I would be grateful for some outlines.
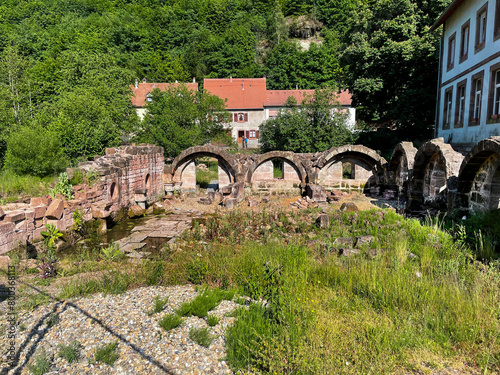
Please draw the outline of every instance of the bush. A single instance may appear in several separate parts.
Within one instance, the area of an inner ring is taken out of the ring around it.
[[[179,327],[182,323],[182,318],[180,317],[176,314],[169,314],[165,316],[158,322],[160,326],[167,331]]]
[[[39,126],[33,128],[23,127],[18,131],[12,133],[7,142],[7,149],[5,161],[5,167],[17,174],[22,175],[32,175],[41,177],[54,174],[64,169],[67,163],[64,153],[64,149],[61,144],[58,137],[55,133],[48,131]]]
[[[98,362],[105,363],[111,366],[113,366],[115,361],[119,358],[119,354],[116,351],[118,343],[116,341],[109,344],[103,346],[97,349],[95,353],[95,360]]]

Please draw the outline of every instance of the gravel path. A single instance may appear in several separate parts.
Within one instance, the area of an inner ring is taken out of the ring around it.
[[[162,317],[172,312],[183,303],[191,300],[198,294],[191,285],[168,287],[146,287],[132,290],[120,295],[107,295],[97,294],[87,298],[73,299],[62,302],[54,302],[41,306],[30,312],[23,312],[19,317],[16,345],[18,356],[15,367],[1,374],[28,374],[27,364],[44,349],[52,359],[52,366],[48,373],[53,374],[63,373],[68,374],[230,374],[231,371],[223,359],[225,355],[224,344],[226,327],[234,322],[234,318],[225,316],[239,306],[234,301],[222,301],[220,305],[209,313],[220,318],[219,324],[211,328],[211,333],[217,337],[208,348],[198,345],[189,338],[189,328],[209,327],[206,320],[195,317],[184,318],[182,326],[167,332],[157,324]],[[94,361],[95,349],[113,341],[118,341],[119,358],[112,367]],[[58,344],[68,344],[77,339],[81,345],[80,358],[78,362],[70,364],[58,356]],[[163,311],[150,316],[148,312],[154,305],[155,296],[170,298]],[[3,358],[7,347],[6,335],[1,334],[0,345]],[[57,314],[57,322],[50,327],[49,319]],[[6,315],[0,316],[0,323],[6,327]],[[8,364],[2,361],[4,372]]]

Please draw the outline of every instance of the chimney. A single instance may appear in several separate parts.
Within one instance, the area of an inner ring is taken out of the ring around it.
[[[176,79],[175,81],[176,85],[178,82]]]
[[[138,89],[138,79],[135,79],[135,89]]]
[[[142,81],[142,83],[147,83],[147,82],[146,78],[143,78]]]
[[[298,85],[296,85],[296,90],[298,90]]]
[[[193,81],[191,82],[196,83],[196,81],[195,77],[193,77]]]
[[[232,76],[230,76],[230,82],[232,82]]]

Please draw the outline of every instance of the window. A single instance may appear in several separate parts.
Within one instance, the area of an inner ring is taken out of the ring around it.
[[[488,2],[477,12],[476,21],[476,34],[475,53],[476,53],[484,48],[486,39],[486,32],[487,12],[487,8]]]
[[[451,117],[452,101],[453,87],[451,87],[446,90],[445,91],[444,109],[443,118],[443,124],[442,128],[445,129],[449,129],[451,124]]]
[[[491,66],[490,71],[490,82],[488,94],[488,110],[487,123],[500,123],[500,62]]]
[[[456,33],[455,33],[449,38],[448,43],[448,57],[447,70],[451,70],[454,66],[455,51],[456,43]]]
[[[249,138],[256,138],[256,134],[255,130],[250,130],[249,133]]]
[[[469,34],[470,34],[470,20],[469,20],[462,26],[461,31],[460,52],[459,64],[460,63],[464,61],[468,58]]]
[[[494,23],[494,40],[500,38],[500,0],[496,0],[495,18]]]
[[[146,97],[146,101],[149,103],[152,103],[153,101],[153,99],[151,93],[147,93]]]
[[[494,92],[493,111],[493,115],[498,117],[499,115],[500,117],[500,70],[495,71],[494,83],[494,87],[493,92]]]
[[[482,100],[483,86],[484,70],[471,77],[471,93],[470,98],[469,121],[469,126],[479,125],[480,120],[481,116],[481,106]]]
[[[248,113],[234,113],[234,122],[247,122],[248,120]]]
[[[465,110],[465,106],[466,84],[466,80],[462,81],[457,84],[457,97],[455,109],[455,120],[454,127],[457,128],[463,127],[464,122]]]

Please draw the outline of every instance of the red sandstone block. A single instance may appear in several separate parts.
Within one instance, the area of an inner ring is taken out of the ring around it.
[[[44,205],[48,206],[51,203],[52,199],[47,197],[33,197],[32,199],[31,197],[30,205],[33,206],[40,206]]]
[[[47,210],[47,206],[35,206],[37,207],[33,207],[34,215],[34,219],[40,219],[44,217]]]
[[[64,230],[61,220],[47,219],[46,217],[44,225],[51,224],[53,224],[56,228],[60,230]]]
[[[4,211],[0,206],[0,220],[4,220],[2,219],[5,217],[5,213]]]
[[[25,219],[25,212],[23,211],[10,211],[12,212],[7,212],[5,218],[3,219],[7,222],[17,222]]]
[[[35,218],[35,212],[32,208],[32,210],[29,210],[25,211],[25,219],[30,222],[32,222]]]
[[[47,209],[45,216],[49,219],[54,219],[59,220],[62,216],[64,208],[64,204],[62,200],[60,199],[55,199],[49,206]]]
[[[27,225],[26,220],[20,220],[22,221],[15,222],[15,232],[22,232],[26,231],[26,229]]]
[[[13,232],[15,228],[15,224],[11,222],[3,222],[1,223],[0,224],[0,236]]]
[[[13,232],[11,233],[10,233],[0,236],[0,246],[2,246],[8,244],[12,244],[14,240],[15,234],[14,236],[14,232]]]

